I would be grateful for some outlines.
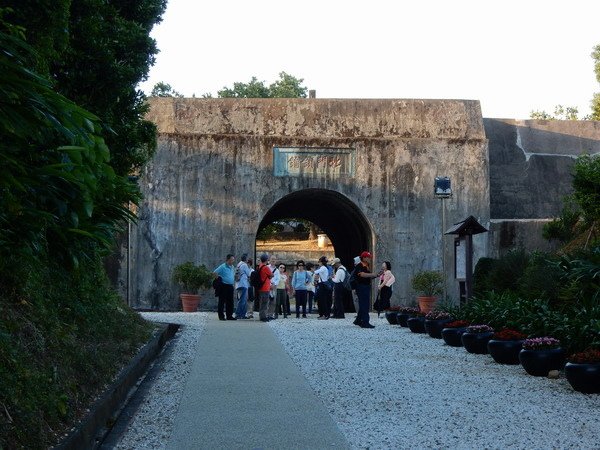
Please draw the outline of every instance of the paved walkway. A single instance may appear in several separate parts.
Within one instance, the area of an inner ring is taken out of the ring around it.
[[[235,321],[218,321],[215,315],[211,315],[201,338],[200,343],[175,421],[174,429],[167,449],[348,449],[349,445],[328,413],[320,399],[313,393],[306,380],[284,350],[268,325],[254,320]]]

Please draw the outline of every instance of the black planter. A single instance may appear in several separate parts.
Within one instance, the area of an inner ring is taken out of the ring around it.
[[[389,324],[396,325],[397,323],[397,312],[395,311],[387,311],[385,314],[385,316]]]
[[[466,331],[466,327],[461,327],[457,328],[443,328],[441,334],[444,341],[447,345],[455,347],[461,347],[463,346],[461,338],[462,334]]]
[[[547,376],[550,370],[561,370],[564,365],[564,352],[560,347],[555,349],[532,350],[522,349],[519,353],[519,359],[521,364],[528,374],[535,376]]]
[[[473,333],[466,332],[462,334],[461,339],[464,347],[469,353],[480,354],[488,354],[487,343],[491,338],[494,332]]]
[[[519,358],[519,353],[522,348],[523,340],[497,340],[491,339],[487,345],[489,353],[496,362],[502,364],[508,364],[515,365],[520,363]]]
[[[573,388],[575,390],[584,393],[589,394],[593,393],[596,394],[600,393],[600,363],[572,363],[568,362],[565,367],[565,374],[567,379]]]
[[[411,332],[416,333],[425,333],[425,321],[424,317],[412,317],[407,320],[407,323],[409,328]]]
[[[407,320],[412,317],[412,315],[408,313],[398,313],[397,315],[397,319],[398,325],[400,325],[402,327],[408,327],[408,325]]]
[[[447,319],[431,320],[425,319],[425,329],[429,336],[433,338],[441,339],[442,337],[441,333],[444,326],[452,321],[452,319]]]

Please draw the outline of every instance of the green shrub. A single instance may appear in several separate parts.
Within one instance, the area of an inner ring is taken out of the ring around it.
[[[544,225],[542,233],[543,237],[548,240],[557,239],[562,242],[567,242],[577,235],[576,226],[579,221],[581,213],[580,211],[568,197],[566,203],[562,210],[560,217],[549,222]]]
[[[547,299],[554,303],[558,298],[561,285],[560,279],[562,274],[556,262],[551,259],[551,256],[543,253],[533,253],[530,257],[529,262],[523,273],[518,280],[517,285],[517,290],[519,295],[524,298],[539,299]]]
[[[600,220],[600,157],[587,155],[583,155],[578,157],[574,166],[573,183],[574,192],[573,197],[581,209],[584,219],[589,223]]]
[[[180,285],[184,293],[197,294],[199,289],[203,287],[205,288],[209,288],[214,277],[212,272],[207,269],[205,265],[196,266],[192,262],[188,262],[174,266],[172,280]]]
[[[496,259],[484,257],[479,259],[475,267],[473,274],[473,282],[474,284],[473,291],[475,295],[488,291],[494,290],[494,287],[490,281],[490,275],[497,261]]]
[[[443,290],[443,275],[437,271],[421,271],[414,275],[411,281],[412,288],[417,292],[427,297],[432,297],[441,294]]]
[[[492,290],[499,292],[509,291],[514,292],[518,292],[518,281],[524,273],[529,263],[529,254],[522,249],[516,249],[509,252],[495,262],[489,275],[488,282]]]
[[[85,261],[77,271],[69,272],[52,261],[11,258],[12,269],[19,273],[21,278],[7,276],[5,264],[0,274],[3,283],[0,287],[0,403],[1,407],[0,448],[47,448],[56,443],[62,433],[70,429],[97,395],[149,337],[152,327],[128,307],[109,287],[100,260]],[[5,289],[7,281],[13,283],[9,289]],[[7,420],[7,412],[13,421]]]

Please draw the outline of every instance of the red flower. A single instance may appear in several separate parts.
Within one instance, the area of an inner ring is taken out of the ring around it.
[[[572,363],[584,364],[591,363],[600,363],[600,350],[596,349],[588,348],[583,352],[577,353],[572,355],[568,357],[568,361]]]
[[[469,326],[469,324],[467,321],[461,320],[457,320],[444,325],[445,328],[460,328]]]
[[[526,339],[526,335],[516,330],[510,329],[505,328],[500,331],[495,333],[492,337],[493,340],[511,341],[512,340],[522,340]]]

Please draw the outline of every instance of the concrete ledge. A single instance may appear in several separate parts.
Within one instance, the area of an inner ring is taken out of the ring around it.
[[[145,374],[151,364],[160,353],[165,344],[176,332],[180,325],[174,324],[160,324],[158,329],[151,338],[121,371],[115,380],[100,396],[91,406],[89,412],[84,418],[63,441],[53,448],[57,450],[78,450],[95,448],[101,441],[116,420],[121,410],[126,403],[132,390],[141,376]]]

